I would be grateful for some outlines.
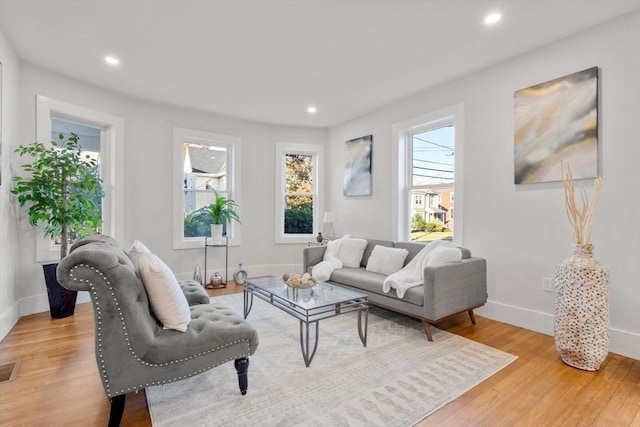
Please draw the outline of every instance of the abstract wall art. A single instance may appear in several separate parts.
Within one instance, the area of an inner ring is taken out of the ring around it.
[[[514,172],[515,184],[520,184],[558,181],[562,179],[561,165],[570,166],[574,179],[597,178],[598,171],[598,67],[593,67],[588,69],[514,92]]]
[[[343,192],[344,196],[366,196],[371,195],[372,159],[372,135],[366,136],[351,140],[346,142],[345,168],[343,186]]]

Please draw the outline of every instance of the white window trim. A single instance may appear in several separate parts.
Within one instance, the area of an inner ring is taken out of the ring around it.
[[[182,249],[202,248],[204,244],[203,237],[184,237],[184,213],[183,186],[182,188],[184,162],[183,157],[183,144],[185,140],[200,141],[204,144],[222,146],[227,147],[229,156],[227,166],[229,191],[237,205],[235,209],[241,219],[241,208],[242,204],[240,190],[241,186],[239,169],[241,148],[241,138],[239,137],[183,128],[174,127],[173,132],[174,155],[173,196],[173,249]],[[241,224],[233,222],[233,232],[228,242],[229,246],[239,246],[241,242]]]
[[[122,242],[124,235],[123,169],[124,159],[124,120],[118,117],[60,101],[40,95],[36,95],[36,139],[46,144],[51,141],[51,119],[56,118],[73,121],[89,125],[101,129],[101,145],[100,149],[101,163],[101,174],[105,196],[103,200],[103,218],[102,233]],[[43,231],[44,226],[39,226],[36,238],[36,262],[54,262],[59,260],[60,254],[60,245],[52,244],[50,238],[44,236]]]
[[[324,154],[324,146],[315,144],[285,143],[277,143],[275,157],[276,172],[275,187],[275,244],[292,244],[307,243],[310,239],[314,239],[318,232],[318,228],[324,213],[324,191],[322,183]],[[284,163],[284,154],[306,154],[314,156],[314,167],[313,172],[314,192],[313,196],[314,206],[313,230],[312,234],[295,235],[285,235],[284,230],[284,205],[282,202],[283,190],[286,179],[286,169]]]
[[[409,192],[411,188],[411,160],[408,155],[411,149],[411,136],[417,132],[451,123],[455,125],[455,152],[454,156],[455,164],[454,180],[457,197],[455,209],[458,213],[454,225],[454,243],[464,245],[463,235],[464,213],[464,145],[465,127],[464,104],[458,104],[447,108],[418,116],[408,120],[397,123],[392,126],[392,140],[396,142],[393,147],[392,160],[392,227],[394,239],[403,241],[409,239],[411,219],[410,215]]]

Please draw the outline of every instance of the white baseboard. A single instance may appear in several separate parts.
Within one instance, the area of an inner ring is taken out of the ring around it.
[[[270,265],[257,265],[247,266],[243,265],[243,267],[247,272],[249,278],[254,277],[281,275],[285,273],[291,273],[293,272],[302,273],[302,264],[284,264],[274,265],[268,264]],[[207,268],[207,273],[210,277],[214,272],[217,272],[224,277],[224,266],[220,267],[215,267]],[[176,274],[176,278],[179,280],[187,280],[193,278],[193,272],[184,272]],[[237,268],[235,265],[232,269],[231,266],[228,271],[228,280],[233,280],[233,273]],[[208,280],[208,277],[203,279]]]
[[[11,330],[15,326],[18,321],[20,317],[18,314],[17,303],[15,303],[0,315],[0,340],[4,339],[4,338]]]
[[[485,306],[474,310],[478,315],[509,324],[531,330],[551,336],[554,334],[554,316],[551,314],[537,311],[493,301],[488,301]],[[618,354],[638,360],[640,360],[640,334],[633,332],[610,328],[610,344],[609,348],[610,352]]]

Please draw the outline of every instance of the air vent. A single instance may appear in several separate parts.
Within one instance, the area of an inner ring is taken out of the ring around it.
[[[8,382],[14,380],[17,375],[18,370],[20,362],[11,363],[0,365],[0,383]]]

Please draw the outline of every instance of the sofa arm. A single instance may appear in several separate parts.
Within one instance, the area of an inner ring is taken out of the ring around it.
[[[468,258],[458,263],[454,263],[433,267],[425,267],[424,272],[424,301],[425,317],[430,320],[438,320],[453,314],[468,310],[485,304],[487,300],[486,260],[481,258]]]
[[[327,246],[315,246],[313,247],[308,247],[303,250],[303,273],[308,271],[309,268],[323,261],[324,254]]]

